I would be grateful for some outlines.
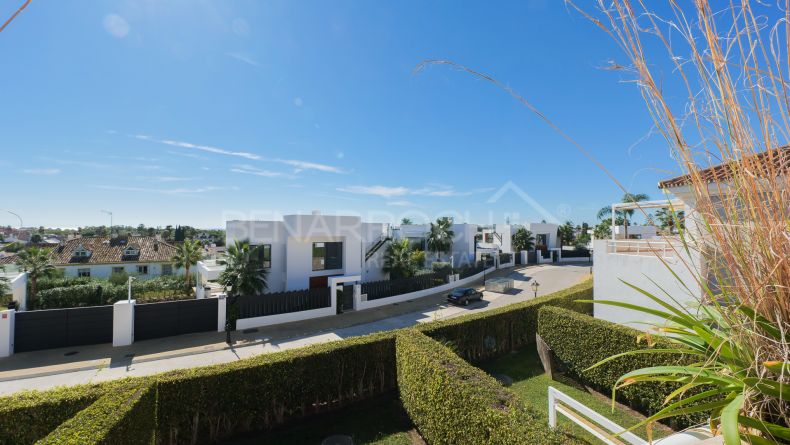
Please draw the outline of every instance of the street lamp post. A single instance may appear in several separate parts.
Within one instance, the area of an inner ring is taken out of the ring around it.
[[[536,299],[537,295],[538,289],[540,285],[536,280],[533,280],[532,284],[531,286],[534,293],[534,296]]]
[[[128,278],[128,302],[131,302],[132,292],[132,281],[136,278],[131,276],[129,277]]]

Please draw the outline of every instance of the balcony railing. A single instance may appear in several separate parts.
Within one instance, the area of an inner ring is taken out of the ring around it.
[[[664,258],[675,258],[678,252],[682,247],[679,241],[675,241],[660,239],[652,240],[609,240],[606,245],[607,249],[607,253],[632,255],[641,256],[660,256]]]

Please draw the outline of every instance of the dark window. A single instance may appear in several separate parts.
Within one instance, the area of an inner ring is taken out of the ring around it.
[[[262,261],[263,263],[263,267],[267,269],[272,267],[271,266],[271,246],[270,244],[266,244],[262,246],[263,253],[263,257]]]
[[[170,264],[163,264],[162,267],[162,275],[163,275],[167,276],[172,275],[172,265]]]
[[[343,242],[319,242],[313,243],[312,260],[312,270],[327,270],[342,269],[343,266],[342,259]]]
[[[80,277],[90,277],[90,269],[88,268],[84,268],[86,269],[78,269],[77,272],[77,276]]]
[[[261,256],[260,259],[265,269],[271,268],[271,244],[265,244],[261,245],[251,245],[250,248],[251,250],[260,247]]]
[[[137,273],[141,275],[147,275],[148,273],[148,266],[146,265],[138,265],[137,268]]]
[[[119,274],[124,272],[124,267],[113,267],[112,269],[112,273],[115,274]]]

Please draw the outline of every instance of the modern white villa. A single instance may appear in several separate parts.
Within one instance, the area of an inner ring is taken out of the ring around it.
[[[709,286],[715,287],[709,266],[699,253],[693,250],[686,252],[677,236],[663,236],[640,234],[640,239],[633,239],[630,235],[633,228],[642,226],[629,226],[629,240],[619,236],[615,230],[610,240],[594,240],[594,298],[622,301],[641,306],[659,309],[659,305],[624,283],[626,282],[672,302],[667,295],[682,305],[699,300],[702,296],[702,289],[698,282],[703,276]],[[690,186],[689,175],[684,175],[659,182],[658,187],[672,197],[665,200],[634,203],[612,203],[612,226],[617,210],[671,208],[675,211],[685,211],[684,224],[689,237],[700,240],[702,233],[702,220],[696,209],[696,198]],[[659,320],[648,315],[597,303],[594,307],[595,317],[644,329],[643,322]],[[714,200],[726,200],[729,196],[727,185],[732,166],[719,165],[701,171],[700,175],[711,184],[709,191]],[[755,161],[771,163],[771,170],[783,175],[790,171],[790,146],[759,153]],[[660,283],[660,290],[655,283]]]
[[[481,259],[501,253],[512,253],[511,240],[511,225],[496,224],[489,226],[481,226],[476,224],[462,223],[452,224],[453,238],[451,253],[440,255],[440,261],[452,262],[454,268],[473,264]],[[435,260],[435,256],[429,252],[426,241],[430,228],[430,224],[411,224],[409,225],[402,225],[394,231],[394,239],[406,239],[428,253],[428,260]]]
[[[315,210],[311,215],[284,215],[282,221],[249,221],[233,220],[226,223],[226,245],[246,240],[255,246],[264,246],[267,253],[265,266],[269,269],[267,293],[312,288],[327,287],[330,277],[360,276],[362,281],[377,281],[387,277],[382,271],[384,246],[391,236],[389,224],[362,222],[359,216],[323,215]],[[198,265],[201,282],[216,279],[223,267],[208,261]]]

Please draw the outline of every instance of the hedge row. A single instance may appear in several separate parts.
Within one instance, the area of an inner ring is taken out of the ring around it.
[[[415,330],[401,331],[397,336],[396,357],[398,386],[401,400],[405,409],[423,437],[432,445],[453,444],[497,444],[502,445],[515,444],[563,444],[586,443],[575,439],[559,430],[549,428],[545,417],[532,408],[525,405],[512,393],[483,371],[469,364],[445,346]]]
[[[161,375],[158,380],[160,442],[176,443],[214,442],[245,431],[268,429],[305,416],[335,410],[357,401],[392,391],[396,389],[394,337],[392,332],[377,334],[271,354],[222,365],[171,372]]]
[[[157,403],[155,382],[144,380],[106,393],[95,402],[62,424],[37,444],[42,445],[113,445],[118,444],[141,445],[153,445],[156,441]]]
[[[556,307],[543,307],[539,312],[538,333],[552,350],[563,366],[578,381],[590,386],[606,394],[610,394],[619,377],[631,371],[646,367],[693,363],[693,357],[677,354],[641,354],[622,357],[591,370],[586,370],[605,358],[625,352],[650,348],[667,348],[672,347],[667,341],[660,338],[654,339],[653,346],[648,345],[643,332],[628,327]],[[665,397],[680,385],[669,383],[640,383],[623,388],[617,392],[618,400],[646,414],[652,414],[662,408]],[[676,429],[683,428],[704,422],[707,416],[699,415],[691,417],[673,418],[667,422]]]
[[[419,329],[429,336],[439,340],[451,342],[458,354],[470,361],[475,362],[497,357],[509,352],[533,345],[538,327],[538,309],[547,305],[562,307],[586,314],[592,314],[592,305],[588,303],[577,303],[579,299],[592,299],[592,280],[588,280],[573,287],[534,299],[488,311],[422,325]]]
[[[46,436],[63,422],[84,410],[103,395],[131,382],[153,382],[157,392],[157,436],[160,443],[202,443],[215,442],[246,431],[270,429],[305,416],[340,409],[352,403],[396,390],[395,337],[397,331],[385,332],[260,356],[231,363],[165,373],[160,375],[94,385],[20,394],[0,399],[0,444],[29,444]],[[539,306],[554,304],[588,311],[588,306],[575,304],[572,300],[590,297],[591,283],[585,284],[531,301],[484,313],[423,325],[419,328],[427,335],[452,341],[465,356],[476,358],[489,357],[531,344],[534,340],[536,322],[528,321],[536,316]],[[513,332],[517,341],[510,341]]]
[[[80,284],[61,287],[56,287],[38,291],[35,300],[35,309],[47,309],[81,307],[111,304],[118,301],[128,298],[128,285],[113,285],[108,282],[95,280],[86,284]],[[187,297],[184,288],[184,278],[180,276],[166,276],[140,281],[132,281],[132,293],[138,301],[163,300],[169,300]]]
[[[29,391],[19,393],[0,399],[0,445],[21,444],[30,444],[44,437],[59,425],[90,405],[101,397],[109,385],[83,385],[60,388],[43,392]]]

